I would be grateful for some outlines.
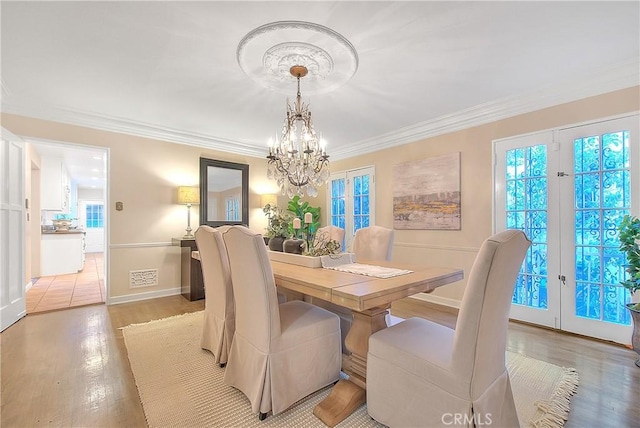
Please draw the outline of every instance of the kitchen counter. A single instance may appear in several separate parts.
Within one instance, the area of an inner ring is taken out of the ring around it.
[[[78,234],[83,233],[81,234],[87,233],[83,230],[81,229],[72,229],[68,230],[43,230],[40,232],[44,235],[52,235],[71,234]]]
[[[41,276],[49,276],[76,273],[83,270],[84,264],[85,230],[74,229],[65,231],[42,231],[41,238]]]

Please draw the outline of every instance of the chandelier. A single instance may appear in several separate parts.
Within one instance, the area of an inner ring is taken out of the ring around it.
[[[309,197],[317,197],[319,186],[323,185],[329,179],[329,157],[326,153],[326,142],[317,136],[312,124],[311,115],[307,104],[302,103],[300,88],[300,78],[306,76],[308,72],[306,66],[295,65],[290,68],[290,72],[297,80],[297,94],[295,103],[293,107],[287,101],[287,111],[280,139],[276,131],[275,140],[270,140],[269,144],[267,178],[275,179],[282,193],[290,198],[296,194],[303,196],[305,191]]]

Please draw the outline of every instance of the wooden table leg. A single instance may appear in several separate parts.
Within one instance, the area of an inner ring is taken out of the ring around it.
[[[345,345],[351,353],[348,366],[342,369],[349,375],[349,380],[340,380],[332,389],[329,395],[314,408],[314,415],[320,419],[329,427],[333,427],[347,417],[365,402],[366,396],[366,365],[369,337],[374,333],[387,327],[385,316],[387,315],[389,306],[379,308],[375,308],[361,312],[353,311],[353,324],[345,340]]]

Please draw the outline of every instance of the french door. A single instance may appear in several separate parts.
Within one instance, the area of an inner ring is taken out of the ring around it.
[[[327,200],[327,212],[331,214],[328,224],[343,228],[345,232],[345,241],[343,246],[348,252],[351,248],[356,230],[375,224],[375,167],[366,167],[332,174],[328,183]]]
[[[638,116],[628,117],[561,129],[502,140],[496,143],[495,192],[495,227],[497,231],[512,228],[524,230],[532,241],[516,284],[510,317],[521,320],[620,343],[629,343],[631,334],[631,319],[624,305],[629,299],[629,293],[620,284],[624,277],[625,255],[619,251],[617,226],[625,214],[638,214],[640,191],[638,176],[639,169]]]

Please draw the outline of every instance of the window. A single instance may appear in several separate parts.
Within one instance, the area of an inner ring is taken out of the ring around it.
[[[86,228],[104,228],[104,221],[103,204],[86,204]]]
[[[226,221],[240,221],[240,211],[239,207],[240,205],[238,196],[230,196],[226,198]]]
[[[375,224],[375,167],[367,167],[332,174],[328,184],[327,201],[327,210],[330,214],[330,224],[345,229],[345,241],[344,245],[347,250],[351,248],[351,244],[357,230]]]

